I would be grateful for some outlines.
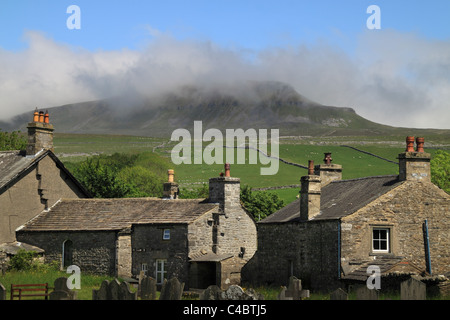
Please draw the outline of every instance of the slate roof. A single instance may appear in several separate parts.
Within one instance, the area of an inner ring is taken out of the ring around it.
[[[313,218],[313,220],[339,219],[355,212],[377,198],[391,190],[402,183],[398,179],[398,175],[388,175],[386,176],[378,176],[354,179],[334,181],[322,188],[321,193],[321,203],[320,214]],[[300,221],[300,198],[293,202],[259,222],[260,223],[278,223]]]
[[[0,151],[0,194],[1,194],[30,171],[41,160],[47,156],[49,156],[54,160],[56,164],[77,186],[86,196],[90,196],[89,192],[85,189],[65,167],[53,152],[49,150],[43,150],[32,156],[26,156],[24,151]]]
[[[20,228],[21,231],[83,231],[120,230],[129,227],[133,224],[189,224],[204,214],[218,208],[218,204],[208,203],[200,199],[187,199],[167,200],[156,198],[120,198],[116,199],[63,199],[58,202],[51,208],[43,212]]]

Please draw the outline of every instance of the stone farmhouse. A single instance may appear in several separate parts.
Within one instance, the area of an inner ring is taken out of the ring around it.
[[[36,112],[32,123],[28,123],[28,144],[26,152],[16,151],[0,153],[0,255],[13,255],[21,248],[44,254],[45,262],[58,261],[63,269],[75,263],[84,271],[126,277],[137,277],[142,271],[162,282],[164,278],[176,277],[185,283],[185,288],[205,288],[209,285],[216,284],[223,288],[240,283],[240,270],[256,251],[256,223],[240,204],[240,178],[231,177],[229,164],[225,168],[225,174],[209,180],[209,199],[182,200],[178,198],[178,186],[174,179],[174,170],[168,170],[168,181],[164,185],[164,198],[91,199],[89,194],[70,173],[53,153],[53,127],[49,122],[48,113]]]
[[[407,137],[407,150],[399,155],[399,175],[369,177],[342,181],[342,166],[331,163],[331,155],[326,153],[325,164],[315,165],[310,161],[308,175],[301,178],[300,198],[258,223],[258,251],[243,271],[246,280],[256,284],[286,285],[290,276],[300,278],[307,288],[328,292],[355,282],[365,282],[369,276],[367,270],[370,265],[379,267],[382,283],[386,276],[395,274],[450,275],[450,196],[430,181],[430,154],[423,151],[424,138],[416,138],[418,148],[414,151],[414,137]]]
[[[173,181],[173,171],[169,169],[169,181],[165,185],[163,198],[87,199],[62,199],[17,230],[17,240],[44,249],[46,261],[61,261],[63,268],[72,264],[78,265],[83,271],[129,277],[138,277],[141,271],[156,279],[159,285],[166,278],[176,277],[185,284],[185,288],[205,288],[214,283],[223,288],[240,283],[240,270],[256,251],[256,224],[253,219],[240,205],[240,179],[229,176],[229,168],[224,177],[211,178],[209,182],[210,199],[198,199],[190,200],[178,199],[174,191],[178,189]]]
[[[73,198],[86,198],[90,196],[83,186],[78,182],[53,153],[53,126],[49,122],[49,114],[35,110],[33,121],[28,124],[28,143],[26,151],[0,151],[0,244],[7,244],[8,249],[18,245],[15,241],[15,229],[52,206],[62,197]]]

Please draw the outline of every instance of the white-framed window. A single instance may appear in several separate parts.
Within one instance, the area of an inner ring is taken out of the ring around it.
[[[170,229],[164,229],[163,232],[163,240],[170,240]]]
[[[141,271],[143,271],[146,276],[148,273],[148,264],[146,263],[142,263],[141,267]]]
[[[167,260],[165,259],[157,259],[156,262],[156,278],[157,284],[163,284],[165,278],[166,279],[167,277],[167,272],[166,268]]]
[[[385,253],[390,252],[390,230],[391,229],[387,228],[374,227],[372,230],[372,251],[374,252]]]

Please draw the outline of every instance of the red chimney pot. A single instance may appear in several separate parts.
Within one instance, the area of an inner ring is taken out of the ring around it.
[[[44,117],[44,123],[49,124],[49,114],[47,110],[46,111]]]
[[[230,165],[229,163],[225,163],[225,167],[224,165],[225,171],[225,177],[229,177],[231,176],[230,173]]]
[[[414,138],[413,136],[409,136],[407,137],[406,138],[406,142],[407,146],[406,148],[406,152],[412,152],[416,151],[414,149]]]
[[[424,152],[424,138],[422,137],[418,137],[416,138],[417,150],[415,151],[420,152]]]
[[[313,160],[309,160],[308,163],[308,175],[314,175],[314,162]]]

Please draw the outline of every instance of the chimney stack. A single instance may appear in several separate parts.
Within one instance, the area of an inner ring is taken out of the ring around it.
[[[53,135],[54,127],[49,122],[49,115],[47,111],[44,115],[43,111],[39,112],[36,107],[33,117],[33,121],[29,123],[27,127],[28,131],[28,142],[26,152],[26,156],[33,156],[42,150],[49,150],[53,151]]]
[[[314,175],[314,163],[310,159],[308,169],[308,175],[301,177],[300,204],[300,220],[305,221],[310,220],[316,216],[320,213],[321,182],[321,179],[319,175]]]
[[[168,182],[164,183],[163,190],[163,198],[166,199],[177,199],[179,191],[178,184],[174,182],[174,170],[169,168],[168,173]]]
[[[230,172],[230,164],[226,163],[224,167],[225,171],[225,174],[221,174],[219,177],[211,178],[209,180],[209,202],[218,203],[221,213],[227,215],[228,210],[232,210],[240,208],[240,179],[235,177],[231,177]]]
[[[324,163],[319,165],[314,166],[314,174],[320,176],[321,182],[321,186],[323,187],[336,180],[342,180],[342,166],[337,164],[332,164],[331,152],[326,152],[323,159]]]
[[[398,158],[399,162],[399,180],[404,181],[404,180],[415,181],[431,181],[430,162],[432,156],[428,153],[424,152],[424,137],[419,137],[414,140],[414,137],[408,136],[406,140],[407,147],[405,152],[399,154]],[[415,140],[417,145],[414,151],[414,142]]]

